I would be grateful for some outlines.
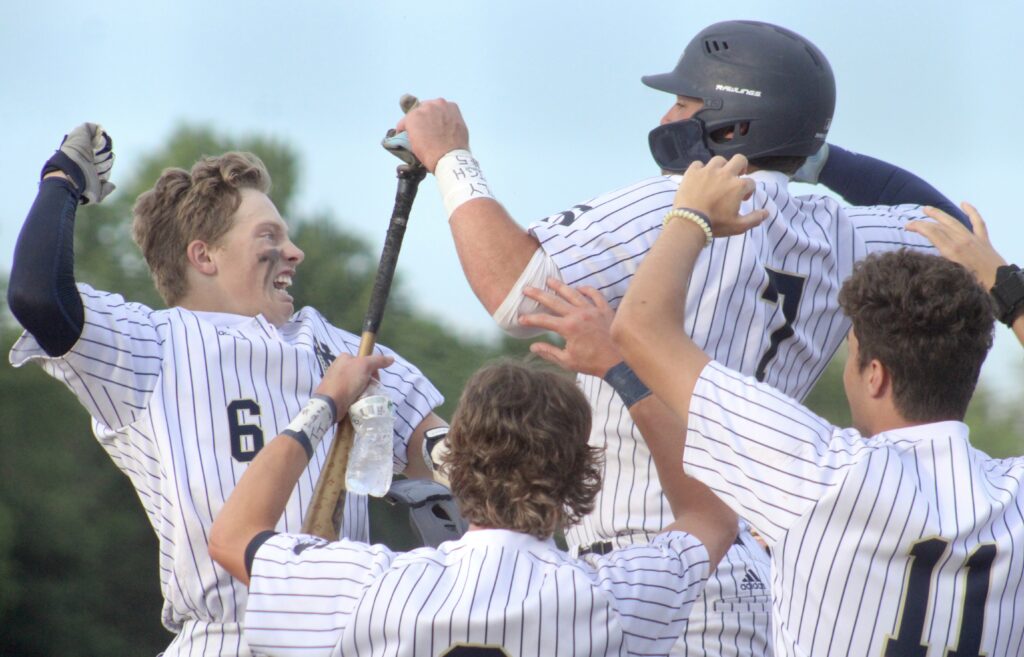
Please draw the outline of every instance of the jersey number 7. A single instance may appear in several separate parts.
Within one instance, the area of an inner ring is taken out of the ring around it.
[[[767,366],[777,354],[780,344],[785,340],[794,336],[795,332],[792,326],[798,311],[806,277],[796,274],[765,267],[768,277],[768,283],[761,295],[761,299],[774,305],[778,305],[781,297],[781,310],[785,322],[783,326],[773,331],[769,337],[770,342],[769,347],[762,357],[755,372],[756,380],[764,382]]]

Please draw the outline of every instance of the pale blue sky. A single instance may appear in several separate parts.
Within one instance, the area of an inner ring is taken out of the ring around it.
[[[690,36],[712,22],[740,17],[782,24],[812,39],[829,57],[837,80],[838,100],[830,141],[895,162],[922,175],[955,200],[972,200],[986,217],[998,246],[1009,260],[1024,264],[1024,225],[1015,206],[1020,190],[1018,154],[1024,145],[1018,116],[1024,106],[1022,12],[1020,2],[752,2],[636,2],[519,0],[507,3],[374,0],[369,2],[165,1],[88,3],[54,0],[8,8],[0,25],[0,110],[6,152],[0,160],[0,268],[8,269],[18,228],[33,197],[39,167],[64,132],[83,120],[102,122],[116,138],[118,163],[113,176],[133,169],[141,156],[159,146],[180,121],[204,123],[230,134],[265,133],[296,146],[303,164],[300,209],[326,209],[380,248],[394,195],[394,159],[377,146],[383,132],[398,119],[397,97],[403,92],[458,101],[470,127],[472,147],[500,200],[524,224],[655,172],[645,138],[669,104],[669,97],[640,85],[640,75],[670,70]],[[494,335],[490,319],[475,300],[459,269],[435,186],[427,179],[416,202],[398,270],[407,287],[422,308],[473,335]],[[1017,383],[1022,358],[1003,328],[985,378]]]

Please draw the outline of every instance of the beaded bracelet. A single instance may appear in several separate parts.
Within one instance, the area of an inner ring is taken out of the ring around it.
[[[698,225],[703,231],[706,238],[705,247],[711,244],[713,237],[709,217],[704,213],[688,208],[672,208],[666,215],[663,222],[663,226],[667,226],[671,220],[678,217],[686,219]]]

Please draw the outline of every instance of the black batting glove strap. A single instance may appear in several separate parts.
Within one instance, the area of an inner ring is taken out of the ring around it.
[[[81,194],[86,185],[85,175],[80,166],[62,151],[58,150],[45,163],[41,173],[41,178],[47,174],[56,171],[61,171],[71,178],[80,202],[85,202],[85,198]]]
[[[995,285],[991,288],[990,293],[994,303],[996,316],[998,320],[1008,326],[1012,326],[1015,320],[1024,310],[1024,274],[1018,266],[1010,264],[997,268]]]
[[[651,395],[651,390],[642,382],[628,365],[623,361],[614,366],[607,371],[603,378],[617,393],[628,409],[643,399]]]
[[[252,571],[252,567],[256,553],[263,544],[279,532],[272,530],[264,530],[253,537],[246,548],[244,557],[246,573],[251,579]]]

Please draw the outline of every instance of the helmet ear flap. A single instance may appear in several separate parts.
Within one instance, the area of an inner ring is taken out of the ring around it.
[[[662,125],[650,131],[648,141],[653,158],[663,171],[673,173],[683,173],[693,161],[707,162],[713,156],[706,143],[707,137],[703,122],[696,119],[687,119]]]

